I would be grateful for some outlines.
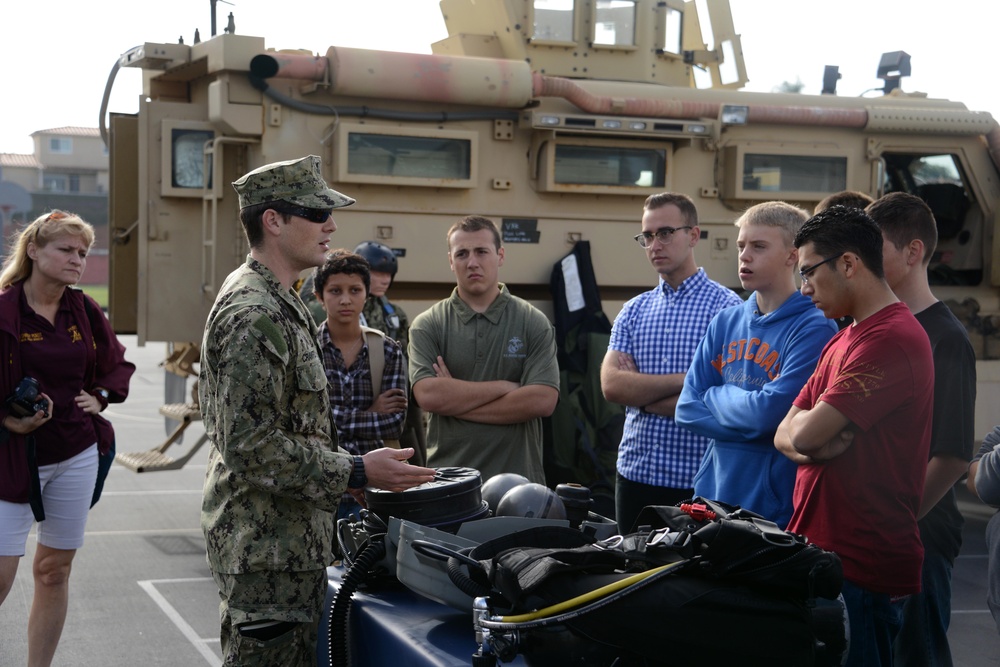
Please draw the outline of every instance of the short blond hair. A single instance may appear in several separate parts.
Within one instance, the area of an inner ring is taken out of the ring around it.
[[[740,228],[746,225],[755,225],[775,227],[780,229],[787,246],[791,247],[799,230],[809,217],[808,213],[804,209],[782,201],[771,201],[758,204],[749,208],[733,223]]]

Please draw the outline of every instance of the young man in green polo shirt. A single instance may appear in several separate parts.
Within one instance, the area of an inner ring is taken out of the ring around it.
[[[497,226],[488,218],[469,215],[451,227],[447,235],[450,266],[458,284],[451,295],[415,318],[410,328],[409,373],[415,399],[429,414],[427,465],[431,467],[460,466],[479,470],[484,481],[502,472],[520,473],[535,483],[545,483],[542,461],[542,417],[550,415],[558,403],[559,375],[553,326],[539,310],[509,292],[497,277],[505,255]]]

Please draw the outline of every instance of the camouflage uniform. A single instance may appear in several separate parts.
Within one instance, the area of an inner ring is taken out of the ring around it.
[[[409,321],[405,312],[398,306],[389,302],[385,296],[377,297],[369,295],[365,303],[362,313],[366,322],[367,326],[380,330],[387,336],[400,344],[405,356],[408,347],[409,329]]]
[[[298,292],[301,299],[307,307],[317,326],[327,319],[327,314],[322,302],[316,296],[315,291],[313,274],[310,274],[303,280]]]
[[[265,265],[251,257],[225,280],[209,316],[202,345],[199,380],[199,396],[205,429],[211,443],[201,516],[209,564],[220,591],[221,636],[225,665],[313,665],[326,585],[325,567],[332,561],[333,515],[353,473],[354,458],[338,447],[330,416],[326,378],[316,338],[317,328],[296,293],[285,288]],[[314,208],[339,207],[319,173],[319,159],[266,166],[277,171],[261,174],[252,172],[235,184],[242,206],[268,202],[281,185],[293,191],[283,201]],[[303,194],[293,184],[280,182],[280,175],[314,185],[313,191]],[[264,622],[264,629],[239,628],[243,624]]]

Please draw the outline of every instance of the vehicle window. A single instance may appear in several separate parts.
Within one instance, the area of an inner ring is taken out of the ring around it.
[[[533,6],[534,16],[532,39],[542,41],[572,42],[574,38],[573,31],[574,18],[573,11],[574,0],[534,0]]]
[[[748,191],[781,192],[835,192],[846,189],[847,158],[832,156],[811,156],[746,153],[743,165],[743,190]]]
[[[635,42],[635,20],[636,4],[634,0],[597,0],[594,35],[594,44],[598,45],[619,46],[632,46]]]
[[[976,285],[982,281],[983,263],[981,247],[983,229],[982,216],[973,208],[973,199],[966,187],[960,164],[956,156],[951,154],[934,154],[891,153],[883,155],[884,171],[882,175],[883,193],[904,192],[920,197],[931,208],[937,225],[938,235],[937,249],[930,263],[928,275],[931,285]]]
[[[471,141],[460,139],[361,133],[350,132],[348,142],[348,170],[350,174],[382,176],[469,180],[471,171]]]
[[[554,168],[554,181],[560,184],[576,184],[630,187],[661,187],[665,186],[666,162],[666,150],[660,149],[623,148],[599,146],[557,145]]]

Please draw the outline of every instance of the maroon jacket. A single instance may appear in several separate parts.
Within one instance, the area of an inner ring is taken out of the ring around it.
[[[118,339],[97,303],[78,289],[68,287],[62,299],[68,303],[86,343],[87,357],[87,385],[79,389],[90,391],[95,387],[103,387],[109,391],[109,402],[120,403],[127,398],[130,379],[136,367],[124,358],[125,349]],[[11,394],[23,376],[19,351],[20,311],[19,305],[24,281],[12,285],[0,293],[0,403],[0,424],[9,412],[3,401]],[[24,436],[0,429],[0,499],[10,502],[28,503],[30,480]],[[98,414],[93,417],[101,453],[108,453],[113,437],[111,423]]]

